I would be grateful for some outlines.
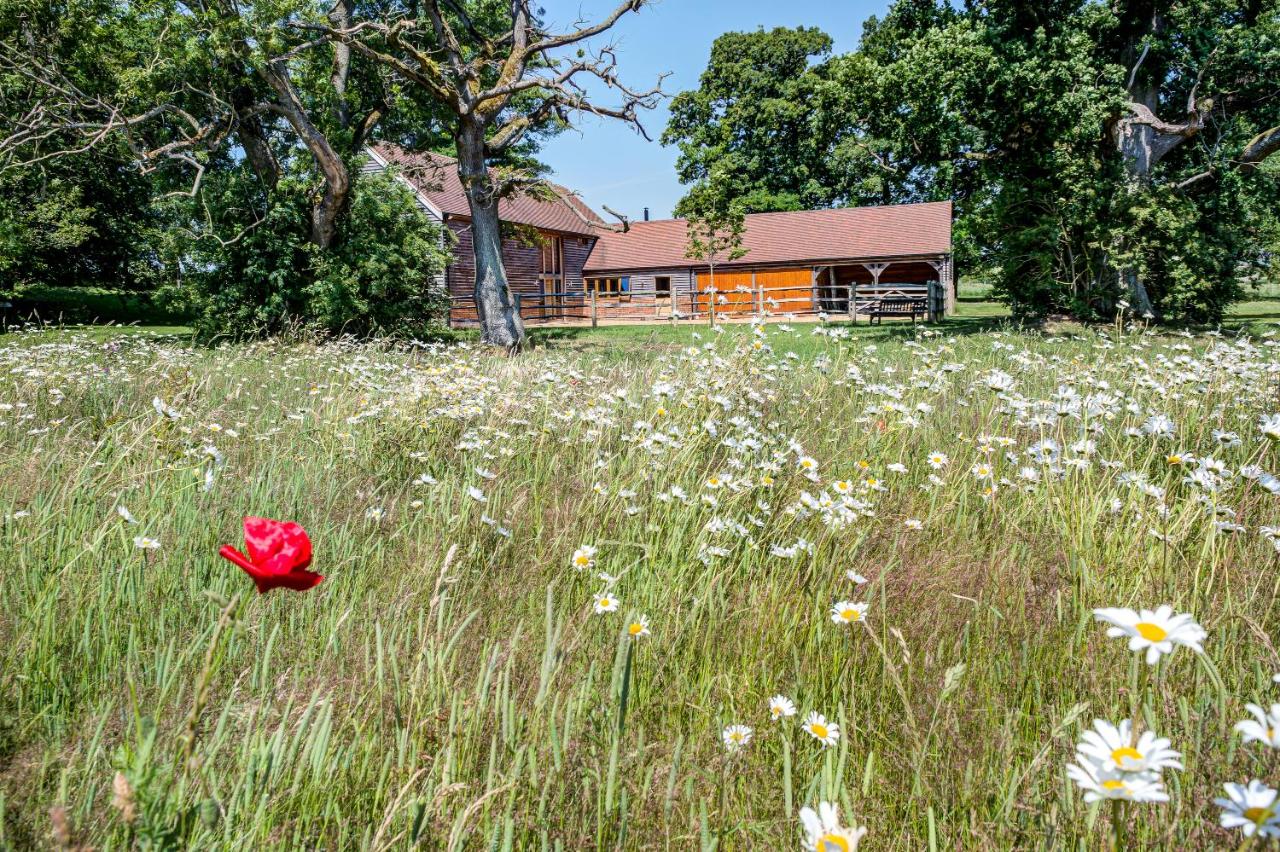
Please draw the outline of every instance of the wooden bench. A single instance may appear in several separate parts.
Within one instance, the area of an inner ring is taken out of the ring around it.
[[[889,297],[878,300],[866,311],[870,324],[879,324],[884,317],[909,317],[914,325],[917,318],[925,318],[928,314],[928,304],[927,299]]]

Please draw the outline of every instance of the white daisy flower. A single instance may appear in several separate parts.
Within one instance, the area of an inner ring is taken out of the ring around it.
[[[725,727],[722,732],[722,739],[727,749],[732,752],[741,749],[749,743],[752,737],[752,730],[749,726],[738,724],[732,724]]]
[[[1176,646],[1186,646],[1200,654],[1203,650],[1200,644],[1208,633],[1187,613],[1174,614],[1172,606],[1162,605],[1155,610],[1144,609],[1140,611],[1124,608],[1102,608],[1094,610],[1095,618],[1113,625],[1106,630],[1109,637],[1129,636],[1129,649],[1133,651],[1146,651],[1146,662],[1153,666],[1164,654],[1171,654]]]
[[[142,535],[134,537],[133,541],[135,548],[146,550],[155,550],[161,547],[161,542],[157,539]]]
[[[1276,807],[1277,791],[1254,778],[1246,785],[1231,783],[1223,784],[1228,797],[1215,799],[1215,804],[1222,809],[1220,825],[1226,829],[1240,828],[1245,837],[1260,836],[1266,838],[1280,837],[1280,820],[1277,816]]]
[[[847,624],[864,620],[865,614],[869,607],[867,603],[855,603],[848,601],[839,601],[833,605],[830,612],[832,621],[837,624]]]
[[[634,640],[650,636],[650,631],[648,618],[644,615],[640,615],[627,626],[628,637]]]
[[[863,585],[868,582],[868,578],[851,569],[845,571],[845,577],[857,585]]]
[[[1067,766],[1067,774],[1084,792],[1083,799],[1087,803],[1111,799],[1139,802],[1164,802],[1169,800],[1162,784],[1154,774],[1138,773],[1126,773],[1114,770],[1106,770],[1089,759],[1078,755],[1077,762]]]
[[[594,546],[586,545],[580,545],[574,552],[571,558],[571,564],[575,569],[582,570],[586,570],[594,567],[597,550]]]
[[[1234,726],[1234,730],[1242,734],[1243,743],[1260,742],[1274,749],[1280,749],[1280,703],[1272,704],[1268,711],[1259,705],[1250,703],[1246,705],[1246,709],[1254,716],[1255,720],[1245,720],[1238,723]]]
[[[1078,754],[1088,758],[1105,770],[1131,773],[1157,771],[1165,768],[1182,769],[1182,765],[1179,761],[1180,753],[1169,748],[1170,740],[1159,737],[1151,730],[1144,731],[1133,743],[1131,720],[1122,721],[1118,727],[1102,719],[1095,719],[1092,730],[1084,732],[1077,747]]]
[[[830,722],[822,715],[814,711],[806,716],[802,728],[825,746],[834,746],[839,739],[840,733],[838,725],[834,722]]]
[[[778,694],[769,699],[769,707],[771,718],[779,721],[785,717],[790,717],[796,715],[797,711],[794,702],[785,696]]]
[[[806,834],[805,847],[806,852],[856,852],[860,841],[867,831],[866,827],[846,827],[841,825],[839,818],[838,804],[820,801],[818,811],[806,806],[801,809],[799,815]]]
[[[606,591],[594,595],[594,612],[598,614],[616,611],[620,607],[620,602],[617,597]]]

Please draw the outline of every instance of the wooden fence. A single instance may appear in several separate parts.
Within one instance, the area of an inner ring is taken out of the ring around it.
[[[808,288],[761,286],[679,292],[664,298],[648,292],[605,297],[579,291],[550,291],[512,294],[526,325],[587,325],[692,321],[704,320],[714,325],[718,321],[763,317],[813,317],[824,315],[833,320],[857,321],[858,316],[869,317],[882,301],[907,299],[924,302],[926,319],[934,323],[943,317],[945,301],[941,286],[936,281],[922,284],[842,285],[818,284]],[[473,296],[451,296],[450,325],[464,327],[479,323]]]

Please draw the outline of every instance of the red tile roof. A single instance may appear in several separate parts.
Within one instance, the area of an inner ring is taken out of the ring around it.
[[[457,172],[456,159],[429,152],[414,153],[387,143],[378,143],[371,146],[377,156],[400,169],[403,176],[437,209],[449,217],[470,217],[467,199]],[[602,223],[601,218],[588,206],[564,187],[550,184],[552,191],[559,197],[555,200],[544,200],[525,195],[502,199],[499,203],[499,218],[506,222],[573,234],[592,235],[596,233],[593,225]]]
[[[885,258],[945,254],[951,251],[951,201],[903,205],[752,214],[746,216],[743,243],[748,253],[726,266],[804,265],[824,261]],[[687,223],[683,218],[633,223],[627,234],[603,229],[583,271],[592,272],[686,267],[704,265],[686,257]]]

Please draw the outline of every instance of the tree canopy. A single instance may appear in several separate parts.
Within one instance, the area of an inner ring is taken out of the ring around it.
[[[810,29],[729,33],[719,39],[697,90],[677,95],[664,142],[680,146],[680,178],[690,185],[681,208],[697,205],[706,193],[727,192],[751,210],[950,199],[956,201],[957,262],[962,269],[982,270],[1019,316],[1035,321],[1059,309],[1085,317],[1109,316],[1121,300],[1169,320],[1216,321],[1267,260],[1280,202],[1275,172],[1260,167],[1280,146],[1280,10],[1276,0],[1192,0],[1188,2],[969,2],[960,7],[929,0],[899,0],[883,18],[868,20],[856,51],[832,56],[828,38]],[[708,182],[706,163],[729,162],[737,180]],[[790,96],[796,106],[790,112],[774,104]]]

